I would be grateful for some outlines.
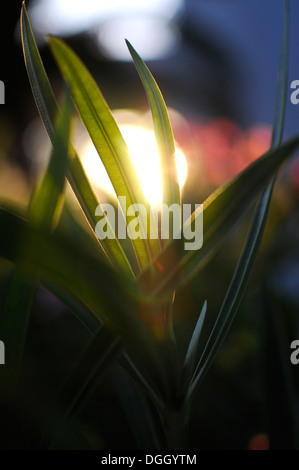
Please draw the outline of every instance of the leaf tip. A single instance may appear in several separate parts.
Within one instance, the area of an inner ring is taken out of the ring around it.
[[[125,38],[125,41],[131,55],[133,56],[135,53],[137,56],[137,52],[136,51],[128,39]]]
[[[26,0],[22,0],[21,11],[20,17],[21,19],[21,24],[23,20],[23,17],[27,15],[26,5],[25,4]]]

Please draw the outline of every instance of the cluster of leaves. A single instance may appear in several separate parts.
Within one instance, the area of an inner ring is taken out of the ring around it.
[[[287,73],[288,35],[288,2],[286,8],[281,74],[271,148],[235,178],[216,190],[203,204],[203,213],[195,211],[185,225],[190,227],[197,217],[203,217],[204,231],[204,245],[199,251],[184,251],[184,239],[171,239],[162,245],[161,240],[144,237],[121,244],[106,219],[110,236],[100,241],[95,235],[96,209],[100,205],[71,142],[72,100],[107,171],[117,196],[126,196],[128,204],[144,204],[149,218],[151,210],[140,185],[125,142],[108,106],[97,85],[77,55],[61,39],[49,37],[50,48],[67,85],[67,91],[60,109],[57,103],[36,45],[24,3],[21,16],[22,38],[26,66],[36,104],[53,146],[47,169],[33,193],[26,215],[0,209],[0,221],[5,230],[1,231],[0,256],[13,263],[15,267],[8,291],[6,308],[1,334],[7,349],[7,381],[15,389],[35,290],[40,282],[66,303],[91,334],[91,341],[63,383],[55,403],[66,403],[63,414],[56,423],[48,421],[43,434],[46,447],[55,446],[58,430],[83,407],[101,377],[115,360],[121,369],[138,383],[151,405],[144,410],[144,421],[150,430],[149,445],[160,449],[164,444],[172,448],[184,445],[190,410],[199,385],[210,367],[231,325],[243,294],[257,254],[266,221],[277,170],[299,145],[299,136],[282,144]],[[182,365],[177,362],[177,340],[173,331],[172,312],[175,292],[187,284],[210,259],[227,233],[245,211],[258,198],[245,245],[216,321],[203,351],[197,351],[207,309],[207,301],[203,304]],[[163,201],[169,206],[174,203],[181,204],[174,157],[174,142],[166,106],[154,78],[131,44],[126,42],[146,92],[152,113],[155,134],[161,158]],[[60,230],[58,222],[63,210],[66,178],[69,183],[84,213],[96,249],[92,254],[90,249],[67,236]],[[147,232],[148,220],[140,219],[140,229]]]

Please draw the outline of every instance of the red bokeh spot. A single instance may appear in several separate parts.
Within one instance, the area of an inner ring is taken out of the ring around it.
[[[251,439],[248,446],[249,450],[269,450],[269,438],[267,434],[266,434],[260,433],[262,434],[258,434],[251,438]]]
[[[295,161],[292,165],[290,171],[290,179],[293,186],[297,193],[298,191],[299,193],[299,158],[297,157]]]
[[[184,125],[182,129],[178,126],[174,129],[175,138],[190,162],[190,158],[198,168],[194,168],[197,174],[200,167],[200,173],[205,179],[205,184],[212,187],[216,187],[224,183],[243,170],[251,163],[270,148],[271,138],[271,130],[269,126],[262,125],[258,125],[245,130],[240,128],[239,126],[228,119],[219,117],[208,122],[198,122],[190,121]]]

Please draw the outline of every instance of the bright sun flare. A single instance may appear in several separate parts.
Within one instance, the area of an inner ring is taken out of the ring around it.
[[[143,128],[131,125],[121,125],[120,129],[128,147],[131,157],[144,192],[145,196],[152,206],[157,205],[162,202],[162,192],[161,175],[158,150],[153,132]],[[88,176],[92,178],[95,185],[115,195],[115,193],[105,169],[92,143],[88,145],[83,152],[83,164]],[[179,186],[182,188],[187,176],[187,163],[184,155],[177,147],[175,154]]]

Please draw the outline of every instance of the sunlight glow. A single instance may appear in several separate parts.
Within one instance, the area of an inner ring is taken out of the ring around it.
[[[125,18],[116,18],[106,22],[98,28],[98,32],[95,36],[96,42],[101,52],[111,59],[125,61],[132,60],[125,43],[124,38],[128,38],[143,58],[145,60],[159,59],[167,55],[173,51],[178,41],[178,31],[173,25],[158,17],[149,17],[145,16],[140,16]]]
[[[162,190],[161,175],[158,150],[155,139],[154,133],[147,129],[131,125],[121,125],[120,128],[124,138],[128,146],[129,151],[147,200],[154,206],[162,202]],[[83,152],[83,165],[88,175],[93,181],[95,185],[114,195],[115,193],[104,167],[92,143],[88,143]],[[187,165],[185,157],[181,150],[177,148],[175,155],[180,188],[182,188],[187,176]]]
[[[131,57],[126,47],[124,39],[128,38],[145,60],[158,59],[172,53],[180,38],[179,31],[175,24],[176,20],[184,5],[184,0],[110,0],[105,2],[98,0],[39,0],[31,3],[29,7],[29,14],[34,30],[41,43],[48,34],[63,36],[78,34],[88,31],[90,39],[87,44],[91,47],[94,55],[98,52],[111,60],[130,61]]]
[[[183,5],[183,0],[111,0],[107,1],[93,0],[41,0],[32,2],[29,7],[30,16],[35,28],[44,34],[48,33],[55,34],[76,34],[94,27],[101,22],[109,20],[116,17],[129,17],[132,15],[143,15],[162,18],[166,21],[170,21],[181,9]]]

